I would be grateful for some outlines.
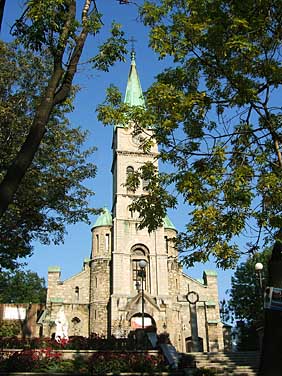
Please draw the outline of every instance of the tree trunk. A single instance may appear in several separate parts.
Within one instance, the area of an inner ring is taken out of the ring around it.
[[[3,17],[4,13],[5,5],[6,0],[0,0],[0,30],[1,32]]]
[[[61,103],[66,99],[70,92],[74,76],[76,72],[78,63],[81,56],[88,33],[87,28],[83,28],[77,40],[76,45],[71,55],[70,62],[65,72],[61,65],[63,57],[63,53],[60,54],[58,61],[55,61],[54,67],[54,71],[50,79],[44,96],[38,108],[29,133],[24,143],[9,168],[0,185],[0,219],[12,201],[13,197],[19,186],[23,177],[30,166],[39,147],[45,132],[52,110],[57,104]],[[87,13],[89,6],[88,1],[86,1],[85,10]],[[75,8],[71,8],[70,15],[72,17]],[[69,32],[67,28],[65,32]]]
[[[56,90],[60,82],[64,70],[58,65],[49,81],[49,84],[37,111],[31,127],[26,139],[20,150],[14,159],[0,185],[0,219],[8,207],[8,206],[12,201],[13,197],[21,182],[21,181],[32,162],[44,135],[49,118],[54,106],[54,98]]]
[[[267,309],[265,312],[265,319],[263,345],[261,356],[260,369],[258,375],[261,376],[282,376],[282,358],[281,354],[282,348],[282,311],[278,311]],[[274,245],[271,257],[269,263],[269,279],[268,286],[278,288],[282,288],[282,232],[281,229]]]

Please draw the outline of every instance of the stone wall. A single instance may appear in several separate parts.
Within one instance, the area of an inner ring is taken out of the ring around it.
[[[90,276],[89,259],[84,262],[83,270],[79,273],[68,279],[64,281],[61,281],[61,271],[60,267],[48,267],[48,284],[47,303],[58,303],[87,304],[89,303],[90,283]]]
[[[91,280],[90,315],[90,333],[94,333],[107,336],[108,332],[109,305],[110,289],[110,260],[107,258],[103,258],[101,257],[91,261]]]
[[[56,327],[55,323],[58,313],[62,306],[68,323],[68,328],[67,332],[68,336],[82,336],[89,337],[89,304],[80,304],[76,303],[72,304],[64,303],[63,305],[60,303],[48,303],[46,307],[46,311],[44,316],[43,325],[44,336],[50,337],[54,337],[56,331]]]

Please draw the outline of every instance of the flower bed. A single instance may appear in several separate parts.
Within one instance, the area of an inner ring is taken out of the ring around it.
[[[94,334],[89,337],[75,336],[70,337],[69,340],[61,340],[61,342],[58,342],[53,339],[47,338],[27,338],[23,339],[16,336],[12,337],[0,337],[0,349],[35,349],[48,348],[62,350],[60,349],[73,350],[132,350],[136,349],[136,345],[135,341],[128,338],[117,339],[113,337],[109,338],[102,337]]]
[[[148,373],[167,371],[168,367],[165,363],[163,357],[159,354],[155,356],[144,353],[108,352],[95,352],[88,358],[83,357],[79,353],[72,359],[67,360],[62,358],[62,353],[49,348],[39,350],[27,349],[20,351],[16,351],[12,354],[2,353],[0,357],[0,370],[7,372],[47,372],[81,373],[101,375],[108,373],[135,372],[150,372]]]

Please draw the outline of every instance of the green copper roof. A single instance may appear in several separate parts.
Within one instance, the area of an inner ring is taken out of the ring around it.
[[[163,224],[165,229],[171,229],[176,230],[175,226],[174,225],[168,216],[167,214],[164,219]]]
[[[138,74],[136,68],[135,56],[135,52],[133,51],[132,50],[131,57],[131,65],[125,94],[124,103],[128,104],[131,106],[145,106],[145,103],[141,86]]]
[[[48,267],[48,272],[60,272],[61,270],[60,266],[52,266]]]
[[[112,218],[111,214],[107,208],[104,208],[102,213],[100,214],[95,223],[93,226],[94,229],[94,227],[107,226],[111,226],[112,224]]]
[[[60,297],[53,297],[55,298],[50,298],[49,301],[51,303],[63,303],[64,301],[64,299]]]
[[[204,274],[208,276],[217,276],[217,272],[214,270],[204,270]]]

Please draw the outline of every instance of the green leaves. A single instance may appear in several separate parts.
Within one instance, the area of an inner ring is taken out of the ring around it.
[[[72,109],[72,98],[68,102],[56,107],[51,115],[44,138],[33,162],[26,174],[11,204],[0,222],[0,268],[12,269],[18,266],[20,259],[32,253],[32,240],[38,240],[45,244],[62,242],[67,224],[79,221],[88,221],[88,216],[96,211],[88,207],[88,200],[94,193],[84,185],[84,181],[95,176],[96,168],[89,159],[93,152],[93,148],[83,148],[87,133],[78,128],[72,127],[65,116]],[[44,59],[40,59],[29,52],[26,53],[19,48],[1,43],[1,49],[0,68],[2,73],[0,81],[0,94],[1,98],[0,107],[0,174],[1,180],[4,175],[30,128],[38,98],[44,90],[46,79],[50,73],[50,63],[48,54]]]
[[[44,278],[40,278],[36,273],[29,271],[25,271],[19,270],[12,273],[7,271],[1,272],[0,281],[1,285],[0,296],[0,303],[42,303],[46,303],[46,289],[45,282]]]
[[[261,254],[257,254],[253,257],[248,258],[245,262],[238,265],[232,278],[230,294],[229,306],[235,317],[235,319],[244,320],[250,324],[263,319],[262,299],[259,288],[259,282],[257,278],[258,277],[255,272],[255,265],[258,261],[264,265],[263,274],[263,279],[267,281],[267,264],[271,253],[270,249],[266,249]]]
[[[117,61],[125,61],[123,56],[127,53],[126,46],[127,42],[124,37],[124,33],[121,29],[121,25],[113,22],[111,32],[111,36],[104,44],[99,47],[99,54],[94,57],[90,60],[93,64],[94,68],[105,71],[108,71],[110,66],[111,66]]]
[[[149,232],[153,231],[163,223],[168,208],[175,208],[176,200],[174,196],[168,193],[164,187],[167,182],[167,176],[164,174],[159,174],[155,165],[150,162],[146,162],[132,177],[130,176],[127,180],[127,187],[133,190],[133,191],[137,189],[141,181],[146,181],[146,193],[134,199],[130,209],[138,213],[141,220],[139,224],[139,229],[147,228]]]
[[[244,249],[254,250],[263,240],[269,241],[281,225],[282,211],[281,203],[282,159],[281,151],[282,137],[281,119],[282,109],[276,99],[282,82],[280,73],[282,52],[279,37],[281,33],[281,11],[279,3],[275,1],[257,2],[250,0],[246,2],[236,1],[190,1],[152,0],[144,3],[140,10],[142,20],[150,29],[150,45],[158,54],[161,59],[171,55],[175,63],[160,74],[145,95],[146,108],[130,108],[120,102],[120,96],[113,91],[104,105],[99,107],[100,119],[106,124],[119,124],[132,127],[142,133],[148,128],[154,129],[154,137],[159,146],[159,159],[169,165],[170,173],[163,176],[150,171],[152,181],[156,182],[150,191],[134,204],[140,215],[142,226],[148,226],[151,232],[161,224],[165,206],[174,207],[176,199],[187,206],[187,220],[186,231],[178,236],[177,245],[183,252],[183,262],[189,265],[199,261],[207,261],[211,255],[220,267],[234,267]],[[142,174],[141,170],[131,183],[134,188]],[[254,240],[249,244],[249,236]]]
[[[21,17],[16,22],[13,29],[13,35],[17,36],[19,39],[27,49],[31,49],[36,51],[40,51],[48,46],[53,49],[62,47],[60,44],[60,35],[62,35],[67,21],[72,22],[71,28],[75,31],[75,2],[72,0],[49,0],[51,1],[44,0],[36,1],[30,0],[26,2],[26,10]]]
[[[259,348],[257,329],[263,326],[263,317],[264,317],[262,292],[260,288],[260,284],[259,277],[255,271],[255,265],[258,261],[264,265],[261,276],[263,285],[265,286],[268,275],[268,270],[267,266],[271,251],[270,249],[266,249],[259,254],[256,253],[245,261],[237,266],[234,275],[231,280],[231,288],[228,292],[230,297],[227,303],[227,311],[230,316],[232,321],[236,323],[234,330],[235,330],[238,338],[237,341],[237,350],[243,351],[258,350]]]
[[[233,267],[242,253],[237,245],[239,237],[246,235],[245,246],[251,249],[261,241],[261,237],[270,240],[266,233],[273,235],[281,225],[282,210],[281,203],[281,182],[282,160],[281,155],[282,133],[280,118],[282,114],[281,105],[276,106],[275,91],[281,84],[281,45],[278,38],[281,22],[281,9],[277,1],[256,2],[251,0],[243,3],[239,1],[176,1],[163,0],[146,2],[140,11],[143,22],[150,27],[150,44],[161,58],[171,56],[176,64],[159,75],[146,94],[146,111],[154,117],[155,137],[160,146],[160,159],[172,166],[171,181],[187,205],[188,217],[187,232],[179,235],[178,246],[187,252],[183,257],[184,263],[190,265],[197,261],[206,261],[211,254],[221,267]],[[254,238],[254,244],[246,245],[250,233]],[[151,215],[146,211],[145,216]]]

